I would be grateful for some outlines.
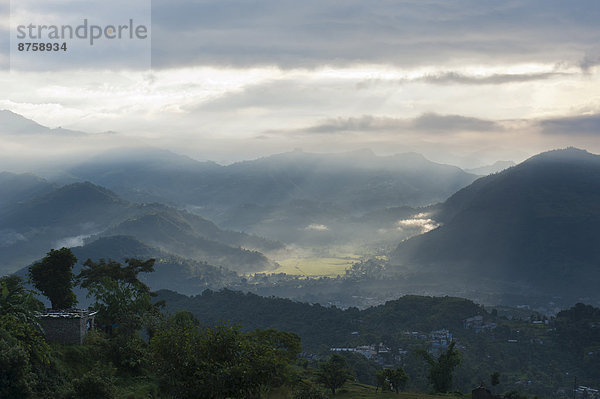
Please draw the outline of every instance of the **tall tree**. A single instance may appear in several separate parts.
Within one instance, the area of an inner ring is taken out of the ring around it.
[[[387,378],[389,381],[393,390],[397,393],[399,393],[399,391],[404,389],[409,378],[403,368],[400,367],[395,369],[386,369]]]
[[[433,386],[435,391],[444,393],[449,391],[452,387],[453,374],[455,367],[459,365],[461,361],[461,355],[455,348],[455,341],[452,341],[446,351],[440,355],[437,359],[433,358],[430,354],[423,350],[417,352],[422,355],[425,360],[429,365],[429,372],[428,379]]]
[[[344,385],[344,383],[352,377],[350,371],[347,367],[346,361],[341,355],[333,354],[329,360],[320,364],[318,374],[318,382],[324,385],[331,390],[333,396],[335,394],[336,390]]]
[[[386,371],[385,369],[381,369],[376,371],[376,392],[380,387],[384,392],[390,389],[390,384],[388,380],[387,381]]]
[[[377,391],[381,387],[383,392],[384,391],[392,389],[397,393],[401,390],[403,390],[407,383],[409,378],[403,368],[398,368],[396,369],[384,369],[376,371]]]
[[[77,278],[81,287],[88,289],[88,296],[94,296],[96,301],[92,307],[99,312],[97,318],[98,322],[106,326],[109,331],[113,332],[112,326],[117,327],[120,334],[128,336],[132,336],[145,325],[148,319],[159,314],[158,307],[162,304],[152,304],[151,300],[156,294],[151,291],[149,287],[138,279],[138,274],[142,272],[154,272],[154,259],[144,261],[136,259],[126,259],[126,265],[122,265],[118,262],[109,259],[107,263],[103,258],[97,263],[88,258]]]
[[[53,309],[65,309],[72,308],[77,302],[76,296],[72,289],[74,284],[74,276],[72,270],[77,261],[77,259],[70,249],[64,247],[58,250],[51,249],[42,260],[33,264],[29,269],[29,277],[34,286],[45,296],[50,300]]]

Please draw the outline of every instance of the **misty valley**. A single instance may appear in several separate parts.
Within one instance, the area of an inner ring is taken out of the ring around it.
[[[573,147],[542,153],[516,165],[504,162],[478,171],[432,162],[415,152],[381,157],[368,150],[329,154],[294,151],[227,165],[198,161],[169,151],[147,148],[111,150],[82,161],[22,172],[0,172],[0,265],[4,324],[9,322],[16,299],[37,288],[30,264],[48,267],[61,248],[71,252],[77,307],[97,310],[97,330],[108,335],[93,335],[82,347],[44,349],[47,344],[32,332],[18,333],[7,324],[6,331],[37,346],[37,351],[54,351],[50,376],[34,375],[35,361],[27,366],[30,391],[51,391],[76,368],[95,371],[86,375],[92,386],[133,384],[128,397],[220,397],[219,382],[169,374],[179,359],[167,361],[169,341],[206,375],[212,375],[213,360],[206,364],[188,352],[194,350],[211,360],[210,346],[222,339],[272,357],[243,359],[254,384],[241,382],[221,397],[325,397],[321,385],[334,391],[340,387],[324,382],[328,367],[347,370],[350,381],[336,396],[376,395],[374,390],[425,392],[469,392],[491,376],[493,391],[506,397],[570,397],[575,392],[593,395],[600,386],[600,268],[600,156]],[[127,315],[118,323],[111,319],[111,289],[164,304],[163,311],[148,307],[125,335]],[[449,385],[432,377],[446,355],[452,362]],[[85,392],[86,381],[78,379],[63,395]],[[295,377],[279,375],[274,368],[267,377],[256,370],[268,370],[277,363]],[[89,363],[89,350],[103,353],[102,367]],[[19,357],[2,346],[2,355],[17,365]],[[204,396],[189,396],[190,390],[202,390],[214,383]],[[313,381],[299,387],[293,380]],[[228,368],[227,381],[237,378]],[[153,263],[131,263],[132,258]]]
[[[6,0],[0,3],[0,399],[600,399],[600,2],[596,0],[558,1],[536,0],[479,1],[403,0],[386,1],[172,0]]]

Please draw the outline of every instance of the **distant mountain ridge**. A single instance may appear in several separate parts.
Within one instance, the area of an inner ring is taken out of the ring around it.
[[[379,245],[373,241],[386,241],[386,246],[413,233],[403,231],[385,238],[385,233],[398,230],[393,224],[400,220],[389,220],[381,227],[376,220],[368,220],[365,215],[377,214],[388,208],[428,206],[444,200],[459,189],[473,182],[478,177],[453,166],[435,163],[416,153],[407,153],[390,156],[378,156],[368,149],[348,152],[324,154],[308,153],[298,150],[223,166],[209,161],[202,162],[163,149],[149,148],[121,148],[107,151],[77,164],[55,164],[50,168],[41,168],[40,173],[60,185],[87,181],[110,190],[126,201],[134,203],[161,203],[198,214],[226,228],[258,235],[292,245],[310,246],[317,245],[345,245],[364,242],[363,236],[368,238],[366,245]],[[45,134],[61,130],[47,128],[7,110],[0,115],[0,127],[4,118],[7,122],[5,127],[16,126],[23,131]],[[320,226],[321,230],[313,230],[310,226]],[[97,234],[96,230],[85,234]]]
[[[164,151],[147,149],[117,154],[109,153],[78,166],[69,172],[74,176],[110,188],[126,198],[136,200],[139,196],[153,198],[168,203],[201,207],[213,212],[251,204],[262,206],[280,205],[295,200],[307,200],[324,203],[333,203],[351,210],[361,212],[389,206],[410,205],[426,205],[445,199],[454,192],[472,182],[476,177],[452,166],[439,164],[429,161],[419,154],[409,153],[386,157],[378,157],[368,150],[337,154],[313,154],[295,151],[223,166],[210,162],[199,162]]]
[[[51,129],[23,116],[8,110],[0,110],[0,134],[11,134],[15,135],[32,134],[50,134],[73,135],[81,135],[86,133],[67,129],[60,128]]]
[[[166,151],[146,148],[112,151],[92,159],[70,170],[67,179],[87,180],[111,189],[122,197],[134,202],[159,202],[185,209],[214,221],[220,226],[298,245],[346,244],[350,241],[363,240],[356,235],[362,230],[354,218],[387,208],[428,205],[441,201],[478,178],[453,166],[439,164],[429,161],[419,154],[410,153],[381,157],[368,150],[364,150],[335,154],[312,154],[298,150],[223,166],[210,162],[201,162]],[[385,239],[375,223],[370,223],[366,236]],[[310,225],[327,226],[319,232],[310,231]]]
[[[543,292],[558,295],[598,296],[596,284],[600,276],[600,156],[572,148],[541,153],[500,173],[481,178],[452,196],[441,207],[435,218],[444,224],[435,230],[400,243],[390,258],[400,271],[418,276],[428,276],[434,280],[451,279],[458,283],[493,287],[495,283],[513,282],[515,289],[537,293]]]

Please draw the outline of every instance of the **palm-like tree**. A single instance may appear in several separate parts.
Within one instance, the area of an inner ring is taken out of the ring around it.
[[[38,330],[42,330],[37,319],[38,312],[44,309],[43,303],[36,299],[32,291],[25,288],[22,283],[22,279],[18,276],[14,275],[6,276],[0,278],[0,316],[11,316],[24,323],[34,325]]]

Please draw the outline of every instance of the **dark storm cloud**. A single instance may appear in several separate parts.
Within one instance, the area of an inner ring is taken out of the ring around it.
[[[587,115],[571,117],[557,118],[544,120],[539,123],[543,133],[557,135],[567,135],[578,134],[600,136],[600,114],[595,114],[593,115]]]

